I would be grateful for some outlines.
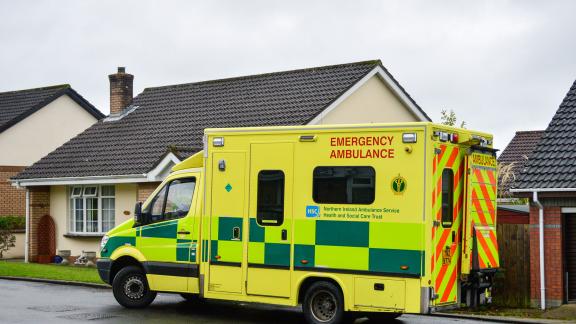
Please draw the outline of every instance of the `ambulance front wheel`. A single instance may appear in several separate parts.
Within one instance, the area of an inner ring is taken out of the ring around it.
[[[143,308],[149,305],[155,298],[157,294],[149,289],[145,274],[140,267],[134,266],[128,266],[121,269],[116,275],[113,280],[113,294],[118,303],[127,308]]]
[[[304,301],[302,306],[304,315],[308,323],[313,324],[334,324],[343,323],[345,318],[344,307],[344,301],[342,293],[338,287],[330,282],[320,281],[311,285],[305,294]]]

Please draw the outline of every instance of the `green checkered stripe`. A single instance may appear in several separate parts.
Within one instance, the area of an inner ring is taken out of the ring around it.
[[[249,265],[256,266],[290,267],[290,244],[286,241],[281,240],[281,233],[282,229],[286,229],[289,225],[263,227],[258,225],[255,218],[250,218],[248,242],[248,261]],[[212,218],[211,229],[211,236],[213,239],[209,242],[210,246],[210,255],[203,249],[202,259],[217,263],[219,262],[238,263],[242,263],[242,246],[243,232],[238,240],[233,240],[233,231],[235,227],[242,229],[242,217],[226,217]],[[204,246],[207,246],[208,242],[204,241]]]
[[[211,236],[212,240],[209,242],[210,246],[210,254],[209,258],[211,262],[241,263],[242,261],[243,248],[242,243],[243,236],[242,229],[243,228],[242,223],[243,221],[241,217],[236,217],[221,216],[211,218]],[[233,238],[233,231],[236,226],[240,229],[240,236],[237,240]],[[208,258],[207,251],[206,251],[203,259]],[[207,247],[207,241],[203,247]]]
[[[257,265],[277,267],[290,267],[290,246],[289,241],[282,240],[282,230],[287,229],[289,225],[285,223],[281,226],[267,226],[265,227],[258,225],[255,218],[250,218],[249,231],[249,238],[248,261],[249,265]]]
[[[316,268],[342,270],[422,276],[424,272],[423,231],[423,224],[401,223],[387,223],[304,219],[294,221],[294,249],[293,262],[296,269]],[[290,225],[262,227],[258,225],[255,218],[249,218],[248,263],[255,266],[290,267],[290,243],[281,240],[281,231]],[[210,244],[210,256],[206,248],[203,250],[202,261],[242,263],[242,236],[237,240],[233,240],[233,227],[242,228],[242,217],[221,217],[212,219],[212,241],[203,241],[205,247]]]
[[[341,270],[361,271],[418,276],[423,275],[424,263],[424,256],[422,240],[422,224],[365,222],[351,221],[338,221],[305,219],[295,221],[294,238],[294,268],[317,268]]]
[[[105,247],[106,252],[101,254],[102,257],[109,257],[116,248],[128,244],[135,246],[139,243],[145,242],[138,239],[139,238],[152,238],[160,240],[162,244],[166,246],[176,246],[173,257],[176,261],[191,262],[196,262],[197,240],[181,239],[177,239],[178,220],[173,220],[149,225],[142,226],[136,229],[135,234],[136,236],[131,237],[123,236],[114,236],[110,238]],[[160,241],[158,241],[154,244],[158,244]]]

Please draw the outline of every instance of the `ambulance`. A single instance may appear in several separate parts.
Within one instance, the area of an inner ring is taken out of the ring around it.
[[[340,323],[351,317],[394,318],[404,313],[429,313],[442,309],[490,301],[493,277],[499,266],[496,226],[496,159],[490,134],[431,123],[384,124],[205,129],[203,150],[174,166],[170,175],[145,202],[136,204],[134,218],[116,227],[103,237],[97,266],[101,279],[111,285],[117,302],[130,309],[150,305],[158,292],[177,293],[189,300],[211,299],[290,306],[302,305],[303,313],[308,323]]]

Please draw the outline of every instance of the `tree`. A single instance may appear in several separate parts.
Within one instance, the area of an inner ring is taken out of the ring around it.
[[[448,111],[444,109],[441,112],[441,124],[451,126],[455,126],[457,123],[457,118],[456,114],[452,109]],[[466,123],[467,122],[463,121],[460,124],[460,128],[465,128]]]

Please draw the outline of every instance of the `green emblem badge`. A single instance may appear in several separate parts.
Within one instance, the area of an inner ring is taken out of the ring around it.
[[[232,186],[229,184],[228,183],[225,187],[225,189],[228,193],[229,192],[232,190]]]
[[[392,182],[391,187],[394,193],[398,195],[399,195],[403,194],[406,189],[407,185],[406,179],[399,175],[393,179]]]

